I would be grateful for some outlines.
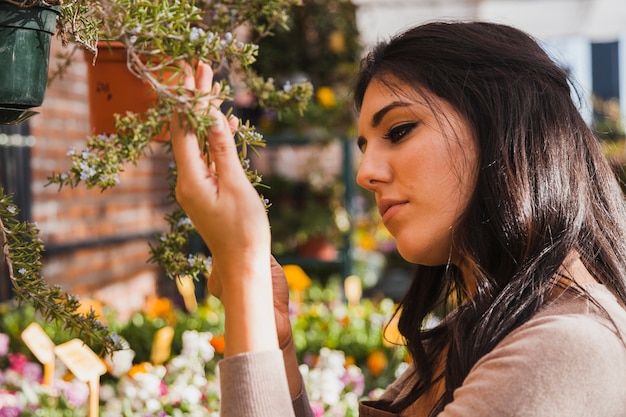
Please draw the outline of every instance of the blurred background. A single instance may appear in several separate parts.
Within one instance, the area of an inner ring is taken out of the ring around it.
[[[303,5],[290,11],[292,29],[261,40],[256,70],[283,87],[304,79],[311,81],[315,92],[305,114],[285,112],[280,114],[255,107],[253,98],[243,89],[236,89],[233,102],[229,104],[242,119],[251,121],[263,133],[267,146],[250,162],[268,187],[259,189],[271,204],[268,211],[273,235],[272,251],[283,265],[290,290],[290,315],[300,367],[316,416],[357,416],[357,399],[374,398],[409,366],[410,360],[393,314],[411,279],[412,269],[398,254],[393,240],[382,226],[372,196],[354,184],[360,154],[355,148],[355,116],[351,104],[350,87],[360,59],[373,44],[413,25],[437,19],[486,20],[511,24],[534,35],[559,65],[571,73],[581,113],[600,138],[616,173],[624,179],[626,152],[623,120],[626,112],[626,0],[303,0]],[[49,175],[66,171],[71,166],[70,149],[80,156],[90,129],[90,114],[103,110],[89,104],[87,75],[91,58],[76,52],[66,74],[49,86],[38,115],[17,126],[0,125],[0,187],[15,197],[20,219],[36,222],[44,248],[42,274],[46,281],[80,297],[81,311],[93,310],[95,315],[124,341],[126,348],[105,359],[108,372],[101,377],[100,406],[104,416],[217,416],[219,408],[219,380],[214,369],[224,353],[224,316],[219,301],[208,295],[204,276],[171,280],[158,265],[149,262],[151,244],[170,227],[163,217],[171,212],[168,178],[171,156],[165,143],[153,140],[150,155],[125,168],[117,187],[103,192],[81,186],[59,190],[47,185]],[[86,417],[87,385],[57,365],[55,379],[69,385],[55,394],[39,387],[41,367],[25,343],[24,330],[37,323],[57,345],[74,337],[63,324],[43,319],[30,305],[16,306],[6,265],[0,263],[0,415]],[[24,413],[8,412],[2,407],[14,404],[23,392]],[[61,42],[53,40],[50,68],[55,68]],[[189,244],[191,253],[207,251],[197,236]],[[427,327],[438,323],[435,313],[422,324]]]

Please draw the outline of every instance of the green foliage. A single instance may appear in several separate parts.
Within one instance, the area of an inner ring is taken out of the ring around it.
[[[38,231],[35,225],[29,222],[20,222],[16,217],[19,210],[13,203],[10,196],[0,189],[0,229],[3,245],[3,252],[7,265],[8,273],[13,285],[17,300],[30,305],[40,312],[46,321],[62,324],[63,328],[90,343],[99,343],[105,351],[109,351],[118,347],[118,340],[115,334],[110,335],[107,327],[97,320],[93,311],[82,315],[78,311],[80,304],[77,297],[63,292],[60,286],[49,287],[40,273],[41,263],[41,254],[44,249],[43,242],[37,237]]]
[[[618,99],[610,99],[606,100],[594,96],[592,98],[594,114],[594,118],[592,123],[592,127],[598,136],[605,141],[614,142],[624,138],[625,134],[621,111]]]
[[[354,124],[354,115],[351,103],[350,91],[361,54],[362,49],[356,24],[356,7],[351,0],[304,0],[301,7],[292,7],[289,12],[291,30],[279,28],[273,34],[262,39],[258,44],[263,51],[252,66],[260,75],[294,83],[303,77],[311,81],[315,91],[315,97],[303,113],[289,110],[277,113],[265,112],[258,127],[269,134],[294,134],[306,137],[310,140],[329,140],[348,136]]]

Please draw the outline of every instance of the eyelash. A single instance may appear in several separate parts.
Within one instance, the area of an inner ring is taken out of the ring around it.
[[[383,139],[390,140],[393,144],[399,141],[405,136],[413,130],[420,122],[412,122],[410,123],[405,123],[391,128],[383,135]]]

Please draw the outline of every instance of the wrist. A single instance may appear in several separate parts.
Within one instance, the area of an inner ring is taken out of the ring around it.
[[[264,351],[278,349],[278,340],[274,314],[273,295],[269,261],[266,268],[253,268],[247,267],[239,268],[240,271],[224,274],[220,268],[220,274],[222,282],[222,292],[220,298],[224,306],[225,322],[225,356],[230,356],[245,352]]]

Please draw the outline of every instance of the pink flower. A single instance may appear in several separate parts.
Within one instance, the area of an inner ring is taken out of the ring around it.
[[[13,370],[23,376],[24,365],[29,362],[27,358],[23,353],[12,353],[8,355],[9,359],[9,369]]]
[[[16,417],[20,416],[22,411],[19,405],[19,402],[14,391],[0,390],[0,417]]]
[[[25,355],[21,353],[17,353],[13,354],[8,354],[10,366],[9,364],[9,369],[13,370],[19,374],[25,379],[33,382],[37,382],[41,380],[42,376],[42,368],[39,364],[28,361],[28,359]]]
[[[88,399],[89,395],[89,389],[87,383],[77,382],[73,382],[57,381],[57,384],[62,391],[64,396],[69,404],[74,407],[81,407],[87,404]]]
[[[7,355],[9,350],[9,346],[10,340],[9,336],[3,333],[0,333],[0,357],[3,357]]]
[[[312,403],[311,406],[311,408],[313,412],[315,417],[323,417],[325,412],[323,404],[317,403]]]
[[[19,417],[21,413],[21,410],[16,406],[3,406],[1,407],[0,408],[0,417]]]

